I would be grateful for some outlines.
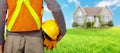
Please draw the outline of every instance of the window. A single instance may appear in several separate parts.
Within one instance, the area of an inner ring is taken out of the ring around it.
[[[77,19],[78,24],[83,25],[84,23],[84,18],[80,17]]]
[[[105,23],[108,23],[109,21],[109,16],[105,16],[104,19]]]
[[[87,19],[88,22],[92,22],[94,20],[93,16],[88,16]]]
[[[77,16],[82,16],[82,13],[80,9],[77,13]]]
[[[79,16],[75,18],[75,22],[79,24],[79,25],[83,25],[84,23],[84,17],[80,16]]]

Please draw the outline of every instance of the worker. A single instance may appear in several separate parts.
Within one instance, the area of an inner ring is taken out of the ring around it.
[[[60,32],[58,36],[57,37],[56,41],[60,41],[62,39],[66,32],[66,27],[65,23],[64,16],[60,7],[56,0],[44,0],[44,1],[42,0],[0,0],[0,52],[2,52],[2,48],[4,44],[4,53],[44,53],[43,37],[42,34],[43,33],[41,27],[42,23],[42,19],[43,13],[42,15],[43,9],[43,2],[45,1],[47,5],[49,10],[52,12],[53,17],[54,17],[57,24],[59,28]],[[6,23],[6,30],[7,38],[6,36],[5,45],[4,42],[4,37],[3,37],[5,25]],[[8,14],[7,20],[6,18],[7,12]]]

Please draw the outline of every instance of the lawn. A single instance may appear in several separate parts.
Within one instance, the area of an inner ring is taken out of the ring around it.
[[[80,28],[67,29],[67,32],[63,39],[59,42],[58,42],[57,46],[58,47],[52,50],[53,51],[47,50],[45,50],[45,53],[120,53],[120,28],[118,27],[111,27],[113,28],[109,28],[93,29],[78,29]]]

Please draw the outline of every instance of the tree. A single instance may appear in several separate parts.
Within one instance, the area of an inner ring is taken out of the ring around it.
[[[79,25],[75,22],[73,22],[72,25],[72,27],[78,27]]]
[[[87,22],[86,25],[87,28],[92,28],[94,26],[94,22]]]

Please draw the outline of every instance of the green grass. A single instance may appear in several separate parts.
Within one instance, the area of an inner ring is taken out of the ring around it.
[[[52,50],[53,51],[47,50],[45,50],[45,53],[120,53],[120,28],[116,27],[111,27],[113,28],[109,28],[93,29],[81,29],[77,28],[71,29],[67,29],[67,33],[66,34],[60,42],[58,42],[57,46],[58,47]]]

